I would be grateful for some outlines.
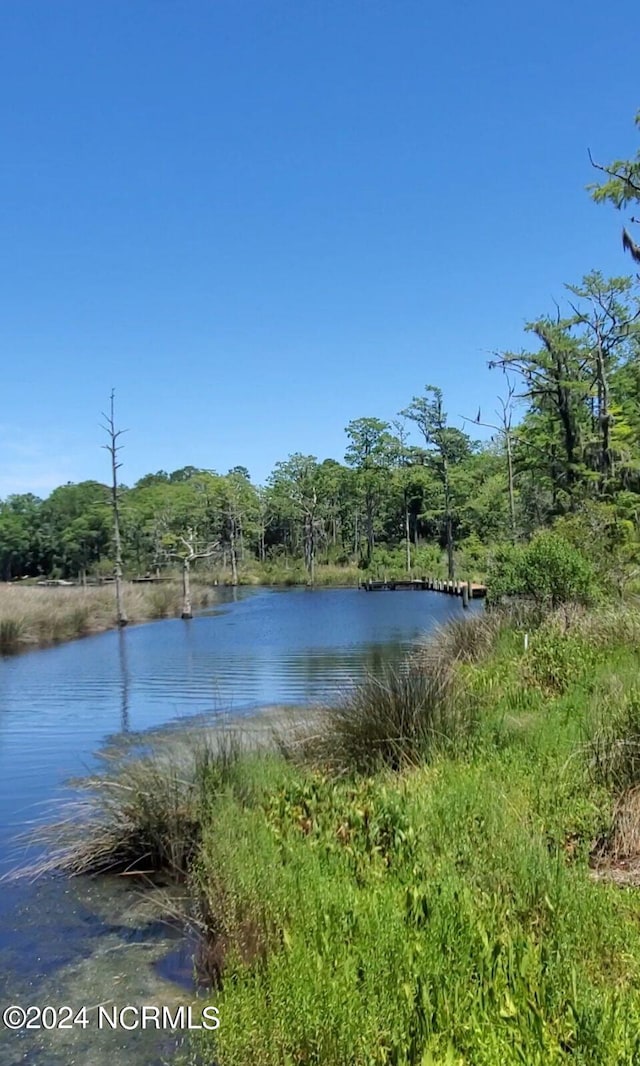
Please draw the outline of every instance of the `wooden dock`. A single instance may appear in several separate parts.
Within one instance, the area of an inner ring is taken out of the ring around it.
[[[464,601],[483,598],[487,596],[487,586],[478,583],[449,580],[443,580],[427,577],[419,579],[393,580],[374,581],[370,580],[362,584],[361,588],[367,591],[433,591],[462,597]]]

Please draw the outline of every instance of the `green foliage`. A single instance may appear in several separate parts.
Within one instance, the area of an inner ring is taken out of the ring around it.
[[[553,532],[541,532],[535,536],[528,546],[506,546],[497,551],[488,573],[488,582],[492,599],[498,602],[504,597],[524,596],[553,607],[566,603],[590,603],[598,596],[599,582],[595,570],[583,554],[561,535]]]
[[[532,635],[529,651],[524,664],[524,675],[529,683],[536,685],[546,692],[565,692],[593,670],[597,661],[596,651],[581,635],[570,630],[561,630],[559,626],[544,626]]]
[[[74,870],[155,866],[189,882],[201,928],[208,934],[198,964],[208,974],[223,1023],[217,1034],[197,1033],[181,1061],[215,1061],[222,1066],[321,1063],[325,1066],[423,1066],[427,1063],[497,1066],[507,1063],[597,1066],[636,1066],[640,1055],[640,939],[636,896],[590,877],[589,863],[611,826],[614,794],[636,795],[640,728],[637,637],[630,609],[600,615],[563,610],[534,630],[528,653],[522,647],[522,633],[496,613],[471,619],[473,636],[446,630],[413,666],[453,661],[464,721],[474,721],[472,746],[464,732],[416,751],[402,773],[380,772],[330,774],[305,762],[266,752],[241,753],[233,744],[193,748],[172,743],[150,758],[88,782],[92,833],[65,820],[57,830],[60,849],[48,865]],[[408,691],[397,681],[402,726],[423,704],[413,674]],[[526,670],[535,662],[542,678],[559,662],[573,671],[560,685],[532,685]],[[629,846],[616,813],[615,846]],[[363,705],[375,714],[373,689],[364,687]],[[366,748],[364,714],[360,752]]]
[[[559,518],[554,525],[554,530],[582,553],[597,573],[602,587],[623,594],[640,561],[640,545],[635,514],[638,500],[635,494],[621,493],[615,504],[599,501],[586,501],[577,513]]]
[[[640,1017],[636,994],[640,941],[632,899],[590,882],[574,848],[575,832],[590,832],[595,820],[584,811],[581,824],[575,818],[576,786],[541,746],[519,754],[517,749],[467,764],[441,762],[435,771],[421,771],[397,781],[382,777],[341,782],[272,762],[257,786],[229,793],[205,833],[196,878],[208,914],[215,914],[219,948],[211,951],[212,975],[223,984],[214,999],[225,1022],[216,1036],[215,1055],[221,1066],[315,1062],[329,1066],[446,1063],[500,1066],[504,1063],[633,1065],[640,1051],[637,1028]],[[194,1039],[205,1059],[213,1049],[206,1034]]]

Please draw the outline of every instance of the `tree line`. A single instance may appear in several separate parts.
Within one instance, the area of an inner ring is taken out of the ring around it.
[[[428,384],[397,416],[356,418],[346,426],[346,449],[341,460],[294,453],[276,465],[265,485],[254,485],[246,468],[238,465],[224,474],[191,466],[148,474],[130,487],[117,485],[116,440],[113,405],[107,420],[114,477],[109,485],[93,480],[59,486],[45,500],[28,493],[12,495],[0,503],[0,577],[4,580],[45,575],[72,578],[111,573],[118,567],[129,575],[156,574],[204,558],[237,584],[246,569],[302,567],[312,584],[321,565],[358,566],[371,572],[387,569],[455,574],[483,571],[497,546],[527,541],[537,529],[554,527],[592,551],[603,552],[616,574],[629,573],[636,561],[640,487],[640,293],[637,276],[609,277],[593,270],[576,283],[567,284],[563,301],[526,324],[527,345],[522,351],[495,351],[488,363],[496,378],[496,412],[460,411],[462,428],[453,425],[440,387]],[[592,198],[623,208],[640,200],[640,152],[635,159],[598,167],[607,179],[591,187]],[[625,226],[622,244],[638,260],[640,250]],[[491,428],[491,439],[480,443],[475,436],[479,426]]]

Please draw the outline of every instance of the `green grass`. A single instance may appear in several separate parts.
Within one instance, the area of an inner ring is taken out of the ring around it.
[[[238,765],[205,830],[194,878],[217,945],[211,973],[220,983],[214,998],[222,1018],[214,1049],[219,1066],[298,1064],[424,1066],[428,1063],[497,1066],[504,1064],[637,1064],[640,1060],[640,894],[592,879],[589,860],[597,843],[612,832],[619,783],[597,774],[592,741],[606,721],[614,692],[627,688],[640,663],[630,628],[601,625],[581,617],[559,634],[557,617],[532,634],[526,654],[521,630],[497,626],[488,647],[477,634],[467,642],[456,633],[440,640],[456,648],[457,678],[478,721],[471,745],[432,751],[430,762],[398,773],[337,777],[270,757]],[[550,632],[563,644],[549,670]],[[203,1036],[205,1055],[212,1053],[211,1037]]]
[[[197,1034],[179,1062],[214,1061],[221,1066],[554,1066],[636,1066],[640,1061],[640,890],[594,879],[592,865],[620,857],[640,861],[639,790],[637,677],[640,664],[635,619],[623,611],[619,618],[562,612],[541,622],[495,616],[441,632],[404,672],[365,686],[328,714],[318,740],[293,758],[272,752],[224,752],[189,762],[167,749],[160,760],[129,766],[96,792],[99,826],[77,861],[66,851],[67,869],[124,868],[143,861],[186,880],[205,941],[200,962],[212,980],[211,999],[220,1010],[220,1031]]]
[[[347,1064],[450,1062],[479,1064],[576,1062],[635,1063],[640,1052],[638,991],[640,954],[637,902],[613,889],[590,881],[584,855],[604,816],[598,806],[587,803],[576,813],[576,781],[563,779],[545,788],[550,760],[544,746],[538,753],[532,781],[532,747],[458,764],[451,761],[401,777],[339,783],[273,762],[261,770],[262,784],[244,789],[230,790],[205,833],[196,878],[225,950],[218,960],[223,985],[215,998],[222,1021],[215,1052],[219,1064],[324,1063]]]

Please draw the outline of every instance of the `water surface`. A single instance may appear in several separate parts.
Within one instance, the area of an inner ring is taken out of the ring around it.
[[[399,661],[431,627],[463,612],[458,598],[427,592],[364,592],[357,590],[240,590],[219,590],[217,605],[188,622],[175,619],[114,631],[56,647],[0,659],[0,873],[17,863],[15,834],[29,822],[50,816],[52,801],[69,793],[68,778],[86,773],[95,763],[95,755],[107,742],[124,734],[142,735],[163,725],[224,711],[242,715],[269,704],[309,704],[338,694],[365,674]],[[60,1004],[70,995],[92,1003],[114,995],[156,996],[157,1002],[171,1002],[171,986],[162,987],[152,966],[167,943],[136,917],[129,922],[121,917],[136,903],[90,882],[68,884],[54,879],[36,886],[0,884],[0,999],[5,1003],[48,1000]],[[138,1033],[123,1042],[99,1040],[89,1030],[76,1061],[114,1066],[161,1063],[158,1040]],[[0,1053],[2,1064],[69,1062],[69,1048],[46,1033],[40,1042],[11,1037],[11,1053]],[[0,1028],[0,1043],[8,1034]]]

